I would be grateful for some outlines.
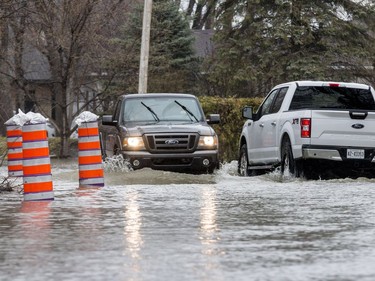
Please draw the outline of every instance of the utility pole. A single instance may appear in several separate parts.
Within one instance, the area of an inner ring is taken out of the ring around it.
[[[152,10],[152,0],[144,0],[144,7],[143,20],[142,35],[141,50],[140,59],[139,80],[139,84],[138,93],[147,93],[148,68],[149,51],[150,37],[151,20]]]

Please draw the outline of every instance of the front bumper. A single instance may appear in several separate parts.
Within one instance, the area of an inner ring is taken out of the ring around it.
[[[214,150],[204,150],[200,151],[196,151],[192,153],[160,154],[152,154],[146,151],[122,151],[124,159],[128,161],[133,169],[139,169],[147,167],[158,170],[183,171],[194,171],[201,172],[212,171],[217,168],[219,164],[218,155],[218,151]]]
[[[375,148],[361,147],[352,147],[330,146],[322,146],[306,145],[302,145],[302,158],[305,159],[328,160],[336,161],[349,162],[354,162],[375,163]],[[355,149],[364,150],[364,159],[351,159],[347,157],[347,149]]]

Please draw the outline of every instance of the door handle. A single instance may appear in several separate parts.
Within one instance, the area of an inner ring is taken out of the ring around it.
[[[276,124],[276,121],[275,121],[271,123],[272,126],[276,126],[277,122]]]
[[[263,128],[264,127],[264,123],[262,123],[260,124],[258,125]]]

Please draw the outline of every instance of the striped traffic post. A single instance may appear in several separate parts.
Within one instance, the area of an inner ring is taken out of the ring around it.
[[[98,121],[97,123],[98,116],[89,112],[84,112],[79,116],[77,117],[76,122],[78,126],[78,135],[79,177],[79,181],[80,187],[100,187],[104,186],[104,176],[102,160],[100,143],[98,125]]]
[[[22,126],[16,123],[16,118],[12,118],[5,122],[6,128],[7,143],[8,155],[8,176],[13,177],[23,177],[23,170],[22,161],[23,157],[22,150]]]
[[[23,176],[24,196],[24,200],[27,201],[54,200],[52,177],[48,141],[47,134],[46,119],[39,114],[34,113],[28,114],[29,120],[24,124],[22,129],[23,145]]]

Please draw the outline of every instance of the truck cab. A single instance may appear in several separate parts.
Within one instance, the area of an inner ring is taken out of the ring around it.
[[[129,162],[132,169],[139,169],[147,167],[158,170],[166,170],[183,172],[212,173],[219,165],[218,153],[219,149],[218,138],[210,124],[216,124],[220,122],[220,115],[212,114],[206,119],[198,99],[194,95],[186,94],[154,93],[152,94],[127,94],[118,98],[113,115],[103,115],[100,130],[103,158],[121,154],[125,160]]]

